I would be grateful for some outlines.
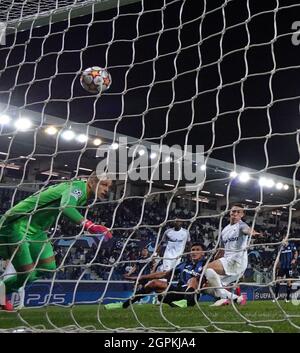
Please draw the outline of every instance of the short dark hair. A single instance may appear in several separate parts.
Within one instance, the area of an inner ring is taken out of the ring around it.
[[[204,244],[200,242],[194,242],[191,246],[191,248],[195,246],[200,246],[204,252],[206,249],[206,248]]]
[[[235,203],[231,205],[231,209],[233,207],[238,207],[243,209],[244,211],[245,206],[241,203]]]

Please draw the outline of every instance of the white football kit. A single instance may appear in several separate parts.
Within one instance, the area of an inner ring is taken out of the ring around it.
[[[166,242],[166,246],[163,257],[163,261],[162,265],[159,270],[162,271],[170,271],[180,263],[182,254],[183,254],[186,246],[186,243],[190,241],[190,235],[189,231],[183,228],[176,230],[173,228],[169,228],[171,229],[166,230],[163,237]]]
[[[239,221],[238,223],[232,224],[228,224],[223,230],[221,235],[222,246],[225,250],[223,258],[219,258],[223,266],[226,276],[220,276],[222,281],[223,285],[227,285],[238,280],[243,274],[247,267],[248,261],[247,246],[249,235],[245,234],[245,232],[251,229],[244,221]]]

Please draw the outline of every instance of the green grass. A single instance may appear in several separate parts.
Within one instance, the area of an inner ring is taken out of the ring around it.
[[[206,331],[213,332],[221,330],[239,332],[300,332],[300,308],[290,303],[279,302],[282,310],[275,303],[263,301],[248,302],[246,306],[237,307],[237,313],[232,306],[218,307],[210,307],[208,303],[200,303],[200,307],[187,308],[183,309],[170,307],[166,305],[161,306],[146,304],[141,305],[137,304],[132,308],[107,311],[102,306],[92,305],[77,305],[71,308],[53,307],[34,309],[24,309],[18,312],[0,312],[0,330],[6,329],[11,330],[18,327],[27,327],[33,330],[66,330],[111,331],[144,330],[143,326],[147,329],[167,332],[180,330],[193,331]]]

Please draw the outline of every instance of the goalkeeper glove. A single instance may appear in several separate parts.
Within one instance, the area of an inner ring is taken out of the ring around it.
[[[92,223],[94,222],[87,220],[85,221],[84,222],[84,229],[88,231],[89,233],[94,234],[100,234],[98,233],[104,234],[104,237],[106,241],[107,241],[112,238],[112,234],[109,230],[109,229],[104,226]]]

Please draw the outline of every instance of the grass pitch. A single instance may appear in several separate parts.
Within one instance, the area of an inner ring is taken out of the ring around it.
[[[61,307],[53,306],[45,308],[31,309],[26,308],[17,312],[0,312],[0,329],[11,331],[22,329],[33,331],[91,331],[145,331],[172,332],[176,331],[211,332],[223,331],[228,332],[300,332],[300,306],[296,306],[291,303],[263,301],[248,302],[246,306],[209,307],[209,303],[200,303],[199,307],[182,308],[172,308],[166,305],[135,304],[127,309],[107,310],[101,305],[75,305],[71,307]]]

